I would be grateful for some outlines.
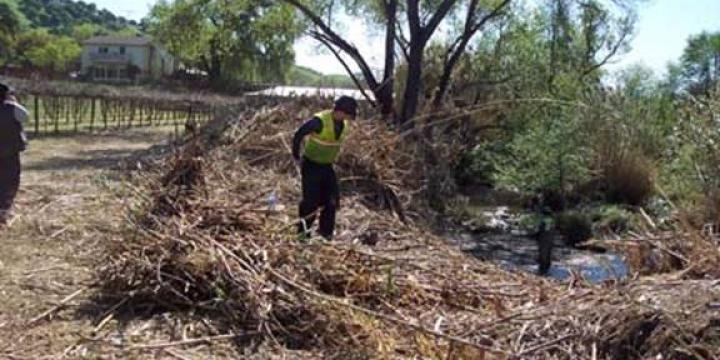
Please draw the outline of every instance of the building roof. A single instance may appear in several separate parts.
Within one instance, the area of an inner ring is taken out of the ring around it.
[[[83,44],[88,45],[114,45],[137,46],[146,46],[152,44],[152,38],[144,36],[128,37],[106,36],[97,36],[91,38],[84,41]]]

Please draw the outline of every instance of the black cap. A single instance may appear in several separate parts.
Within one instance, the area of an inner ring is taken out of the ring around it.
[[[357,114],[357,109],[358,105],[355,99],[351,97],[347,96],[341,96],[335,101],[334,106],[334,110],[342,111],[347,114],[354,118]]]

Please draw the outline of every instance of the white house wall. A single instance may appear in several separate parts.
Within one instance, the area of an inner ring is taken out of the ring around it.
[[[148,46],[125,46],[125,53],[126,61],[118,62],[118,64],[122,63],[126,64],[129,62],[138,67],[141,71],[141,73],[146,74],[148,73],[148,63],[147,59],[148,55]],[[103,63],[100,61],[94,61],[92,58],[93,54],[99,54],[99,49],[102,47],[108,47],[108,54],[115,54],[119,55],[121,46],[114,45],[110,46],[98,45],[85,45],[83,49],[82,58],[82,72],[86,73],[89,67],[97,63]]]

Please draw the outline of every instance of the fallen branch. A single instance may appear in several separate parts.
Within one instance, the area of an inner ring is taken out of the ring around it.
[[[134,345],[129,347],[130,350],[153,349],[162,349],[164,348],[181,346],[198,344],[199,343],[210,342],[233,339],[245,335],[249,335],[253,333],[247,333],[242,335],[238,334],[228,334],[213,336],[198,338],[184,340],[180,341],[160,343],[150,344],[146,344]]]
[[[66,305],[70,301],[84,292],[88,288],[82,288],[69,295],[63,299],[55,306],[32,319],[28,323],[28,325],[32,325],[50,315],[58,311]]]
[[[579,336],[578,334],[569,334],[562,337],[546,342],[525,350],[510,358],[513,359],[522,359],[531,354],[538,351],[542,350],[571,339],[575,338]]]

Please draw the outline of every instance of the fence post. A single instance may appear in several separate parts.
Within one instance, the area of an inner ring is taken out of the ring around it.
[[[107,130],[108,128],[108,112],[109,108],[108,105],[107,100],[103,99],[101,102],[102,107],[101,111],[102,113],[104,126],[104,130]]]
[[[96,107],[95,98],[93,97],[91,97],[91,106],[90,123],[89,127],[91,132],[93,131],[95,116],[95,105]]]
[[[71,105],[72,106],[70,97],[66,97],[66,101],[63,101],[65,117],[65,124],[68,125],[69,125],[70,121]]]
[[[34,99],[34,132],[35,136],[39,135],[39,110],[40,112],[39,103],[39,95],[35,94]]]
[[[55,101],[57,102],[55,108],[54,130],[55,134],[59,133],[59,126],[60,118],[62,111],[62,107],[63,101],[62,103],[61,97],[57,97]]]
[[[136,109],[135,106],[135,102],[130,100],[129,104],[130,116],[128,126],[128,128],[132,128],[133,123],[135,116]],[[142,126],[142,111],[140,111],[140,126]]]
[[[77,133],[78,131],[79,122],[80,118],[80,113],[82,109],[82,103],[83,99],[79,97],[77,97],[73,99],[72,105],[73,125],[74,132]]]
[[[176,116],[173,120],[174,130],[174,135],[176,139],[178,136],[178,131],[179,133],[178,126],[178,119]]]
[[[115,100],[112,104],[113,114],[113,122],[114,122],[116,127],[120,127],[120,123],[118,117],[118,105],[116,101]]]

